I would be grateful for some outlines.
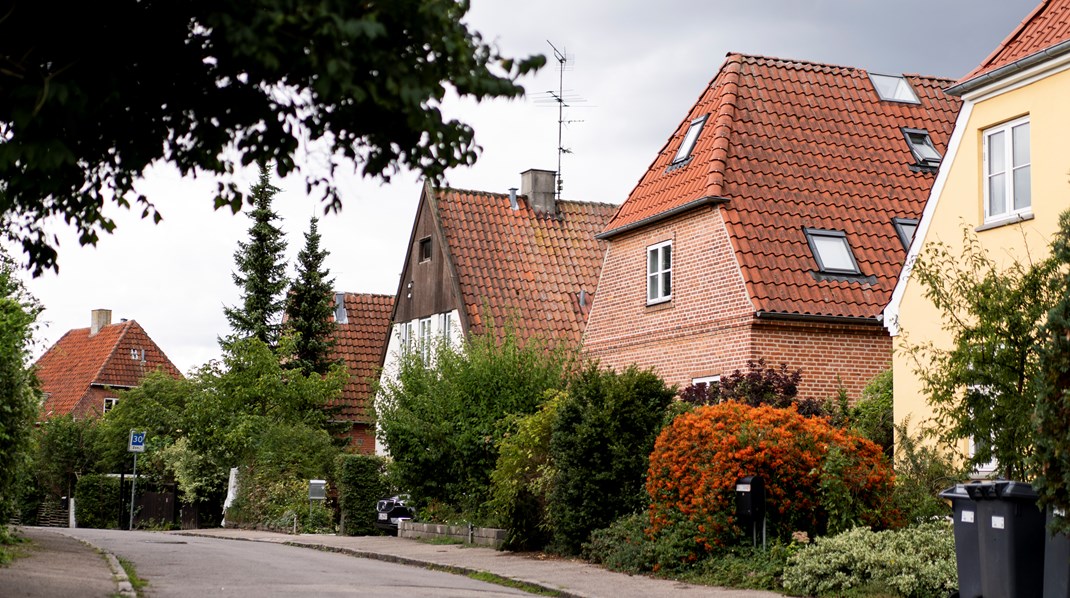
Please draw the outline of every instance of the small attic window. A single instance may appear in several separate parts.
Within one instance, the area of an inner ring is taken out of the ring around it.
[[[889,101],[911,103],[920,103],[915,93],[906,78],[902,76],[896,76],[875,74],[871,73],[870,78],[880,99],[884,101]]]
[[[691,156],[692,151],[707,119],[709,115],[704,115],[691,121],[687,131],[672,161],[672,165],[678,165],[688,160]]]
[[[813,229],[804,229],[809,245],[821,272],[837,274],[859,275],[860,271],[854,257],[844,231]]]
[[[938,167],[942,158],[941,154],[937,151],[927,131],[916,129],[903,128],[902,130],[905,138],[912,153],[920,166],[934,168]]]
[[[336,324],[346,324],[348,321],[347,316],[347,312],[345,304],[345,293],[335,293],[334,312],[334,316]]]
[[[909,249],[911,243],[915,234],[918,224],[918,220],[914,219],[900,218],[893,218],[893,224],[899,238],[905,249]]]
[[[431,249],[431,238],[429,236],[419,240],[419,261],[421,262],[430,261],[432,252]]]

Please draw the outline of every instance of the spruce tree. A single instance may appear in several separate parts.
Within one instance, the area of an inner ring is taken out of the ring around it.
[[[276,224],[280,217],[272,210],[271,204],[279,189],[271,184],[269,169],[261,163],[258,183],[250,189],[253,208],[250,214],[253,223],[249,230],[249,242],[240,242],[234,256],[238,271],[233,274],[233,280],[242,290],[242,302],[240,307],[225,307],[225,314],[230,324],[235,338],[256,338],[274,348],[278,340],[284,303],[283,293],[288,283],[285,274],[286,265],[284,259],[286,244],[282,231]]]
[[[309,231],[305,236],[305,245],[297,256],[296,275],[286,300],[286,324],[288,329],[296,333],[293,359],[287,364],[307,374],[314,373],[325,374],[333,362],[329,356],[334,344],[333,333],[335,329],[331,300],[333,280],[328,278],[329,270],[323,265],[329,251],[321,249],[317,218],[312,217]]]

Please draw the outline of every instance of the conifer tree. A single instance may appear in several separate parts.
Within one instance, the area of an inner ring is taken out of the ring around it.
[[[296,333],[293,359],[287,364],[307,374],[313,373],[325,374],[333,362],[329,356],[334,344],[333,333],[335,329],[334,312],[331,302],[333,280],[329,278],[329,270],[323,265],[329,252],[325,249],[321,249],[317,218],[312,217],[309,231],[305,236],[305,245],[297,256],[296,275],[286,299],[286,324],[288,329]]]
[[[274,348],[278,340],[284,303],[283,293],[288,283],[285,274],[286,265],[284,259],[286,243],[281,230],[276,223],[280,218],[272,209],[271,204],[279,189],[271,184],[269,170],[263,162],[260,166],[259,181],[250,190],[253,206],[250,217],[253,221],[247,242],[240,242],[234,256],[238,271],[233,274],[233,280],[242,290],[242,302],[240,306],[225,308],[225,314],[230,324],[235,338],[256,338]]]

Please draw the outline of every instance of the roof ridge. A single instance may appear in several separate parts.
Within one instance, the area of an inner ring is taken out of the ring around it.
[[[1001,41],[991,53],[982,60],[980,64],[956,82],[956,86],[969,80],[987,71],[996,59],[1007,47],[1011,43],[1023,34],[1028,27],[1050,4],[1052,0],[1042,0],[1015,28],[1008,36]]]
[[[706,184],[706,196],[719,197],[723,193],[724,173],[727,163],[733,124],[734,124],[739,83],[742,66],[742,56],[738,54],[729,54],[719,74],[714,80],[719,89],[719,100],[717,112],[713,124],[714,146],[709,160]],[[723,74],[724,79],[719,82]]]
[[[955,81],[954,78],[936,75],[929,75],[918,73],[896,73],[879,71],[875,71],[865,67],[814,61],[810,60],[785,58],[774,56],[769,56],[741,53],[734,53],[730,52],[728,56],[736,55],[745,61],[746,59],[773,61],[787,65],[796,64],[807,66],[858,71],[863,71],[869,73],[906,76],[939,80]]]

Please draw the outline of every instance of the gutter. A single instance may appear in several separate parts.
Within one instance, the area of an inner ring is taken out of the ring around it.
[[[1001,79],[1005,78],[1010,75],[1024,71],[1039,64],[1066,54],[1070,52],[1070,40],[1066,40],[1038,52],[966,81],[955,85],[945,90],[948,95],[961,96]]]
[[[883,315],[872,317],[842,316],[792,313],[782,312],[772,312],[761,310],[755,311],[755,318],[759,320],[782,321],[793,321],[817,323],[863,325],[866,326],[882,326],[883,322]]]
[[[730,202],[728,198],[717,196],[705,196],[698,199],[669,210],[654,215],[630,224],[594,235],[597,240],[605,240],[633,230],[647,226],[654,223],[662,221],[691,210],[708,205],[719,205]]]

